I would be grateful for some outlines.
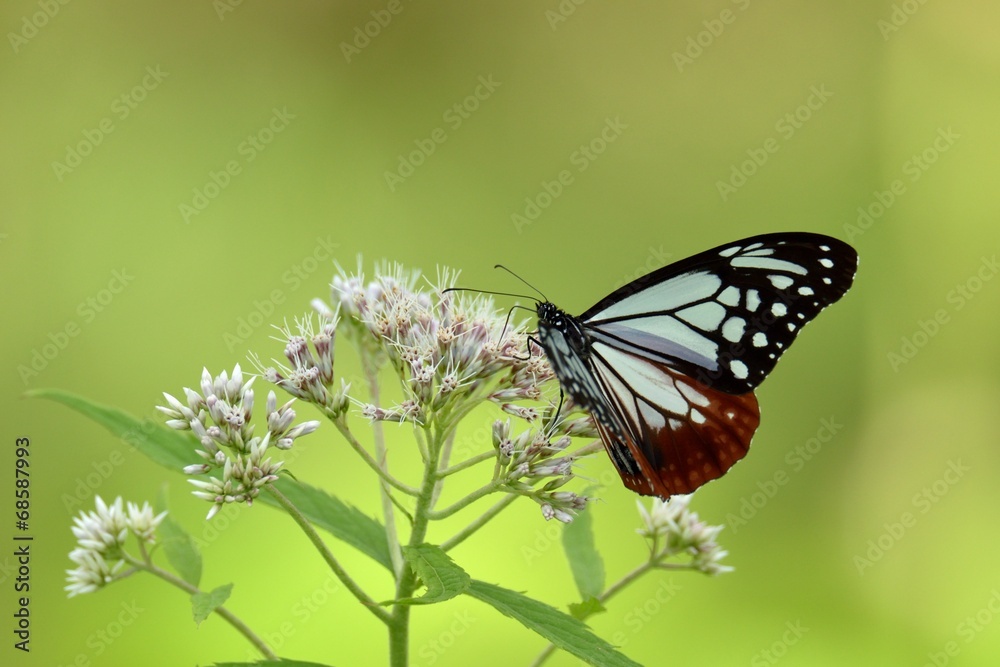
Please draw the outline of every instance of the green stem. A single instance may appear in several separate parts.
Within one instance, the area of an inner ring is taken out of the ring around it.
[[[376,459],[371,456],[357,440],[346,424],[341,418],[334,422],[338,430],[356,452],[362,459],[384,482],[410,496],[416,496],[419,490],[398,480],[381,467]]]
[[[685,570],[694,569],[690,564],[682,563],[664,563],[660,562],[666,554],[660,553],[631,571],[609,587],[596,598],[602,607],[608,600],[629,585],[650,571],[659,569],[666,570]],[[558,648],[551,643],[543,649],[529,667],[540,667]],[[596,612],[588,611],[579,620],[585,620]]]
[[[267,485],[267,489],[286,510],[297,523],[313,544],[336,576],[364,607],[384,623],[388,623],[390,619],[390,614],[369,597],[341,566],[322,540],[312,525],[291,501],[272,485]]]
[[[377,467],[382,473],[379,487],[387,540],[387,544],[393,569],[395,581],[399,581],[404,567],[395,520],[395,510],[387,480],[393,477],[388,473],[387,454],[385,444],[383,425],[379,420],[373,423],[373,429]],[[378,408],[380,400],[377,373],[370,361],[363,357],[362,361],[365,367],[372,403]]]
[[[451,430],[442,447],[437,466],[436,479],[431,502],[431,506],[436,504],[443,487],[444,478],[440,471],[448,466],[455,437],[455,431]]]
[[[493,481],[468,495],[450,506],[438,511],[428,510],[428,518],[431,520],[440,520],[448,517],[452,515],[476,501],[486,496],[495,492],[507,483],[506,477]]]
[[[447,551],[453,548],[469,537],[516,500],[519,496],[515,494],[509,494],[495,504],[483,514],[457,533],[452,537],[441,544],[442,550]]]
[[[268,660],[278,660],[278,656],[274,654],[264,641],[260,638],[242,621],[234,614],[222,605],[213,610],[243,636]],[[143,570],[182,590],[191,595],[202,593],[200,589],[166,571],[159,568],[150,561],[143,548],[143,555],[145,562],[136,560],[126,555],[126,560],[137,570]]]
[[[442,470],[437,474],[441,478],[446,477],[476,465],[481,462],[493,459],[497,456],[496,451],[487,451],[476,455],[462,462],[448,468]]]
[[[438,466],[443,442],[446,438],[442,437],[440,431],[434,432],[433,424],[424,427],[429,431],[427,441],[427,460],[425,465],[423,478],[414,511],[413,524],[409,542],[410,547],[422,544],[425,540],[434,501],[435,489],[438,479]],[[410,605],[402,604],[394,604],[388,624],[390,661],[391,667],[405,667],[408,663]],[[396,600],[412,597],[417,587],[417,579],[411,568],[405,568],[397,583]]]

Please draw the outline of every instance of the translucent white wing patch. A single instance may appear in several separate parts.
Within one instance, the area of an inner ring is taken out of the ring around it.
[[[805,233],[783,233],[758,236],[718,247],[650,273],[614,292],[576,319],[547,302],[538,304],[540,342],[564,391],[592,414],[607,450],[625,485],[639,494],[665,496],[690,492],[724,473],[747,453],[760,413],[752,390],[765,378],[804,325],[851,287],[858,260],[853,248],[830,237]]]
[[[689,493],[703,484],[722,475],[747,453],[753,435],[759,423],[759,412],[754,394],[731,395],[712,389],[657,362],[637,357],[597,342],[591,348],[593,369],[620,420],[626,425],[622,435],[609,428],[600,429],[608,452],[628,451],[638,466],[620,467],[613,453],[612,457],[626,486],[641,494],[666,497],[679,493]]]
[[[715,248],[653,272],[616,291],[581,316],[585,330],[592,339],[648,359],[657,360],[712,387],[732,394],[753,390],[766,377],[805,324],[812,320],[823,308],[840,298],[850,286],[857,266],[857,255],[850,246],[829,237],[805,233],[790,233],[759,236]]]

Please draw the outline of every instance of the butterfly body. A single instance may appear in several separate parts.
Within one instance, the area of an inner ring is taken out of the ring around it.
[[[858,256],[847,244],[826,236],[807,233],[779,233],[753,237],[714,248],[643,276],[609,295],[577,318],[546,302],[537,305],[539,340],[564,391],[592,415],[606,448],[625,485],[640,494],[663,496],[689,492],[720,476],[745,455],[760,418],[754,391],[804,326],[826,306],[840,298],[851,287]]]

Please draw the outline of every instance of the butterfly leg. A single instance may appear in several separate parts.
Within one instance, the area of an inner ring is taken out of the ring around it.
[[[538,347],[542,347],[541,343],[537,339],[530,335],[527,338],[526,348],[527,348],[528,355],[524,357],[513,356],[515,357],[511,357],[520,361],[527,361],[532,358],[531,351],[531,343],[535,343]]]

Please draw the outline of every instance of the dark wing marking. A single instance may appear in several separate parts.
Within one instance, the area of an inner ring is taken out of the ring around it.
[[[591,340],[665,365],[709,387],[734,395],[749,392],[763,381],[803,327],[824,308],[839,299],[851,285],[857,266],[857,254],[850,246],[834,238],[810,233],[777,233],[758,236],[725,244],[654,271],[613,292],[579,317]]]
[[[637,493],[665,497],[692,492],[702,485],[721,476],[746,455],[753,435],[759,423],[759,412],[756,399],[752,392],[738,395],[723,393],[682,374],[662,363],[638,357],[599,343],[592,346],[592,367],[619,423],[625,425],[623,430],[596,418],[602,439],[626,486]],[[625,467],[618,464],[621,451],[627,451],[636,465]]]

